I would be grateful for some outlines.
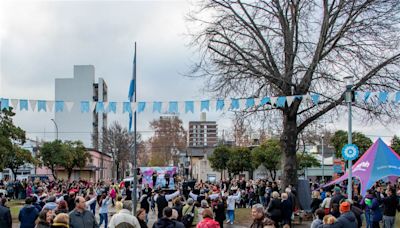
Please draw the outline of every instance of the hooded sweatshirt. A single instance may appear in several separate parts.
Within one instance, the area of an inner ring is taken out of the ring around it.
[[[19,214],[20,228],[34,228],[35,226],[35,221],[37,218],[39,214],[39,211],[32,205],[26,205],[20,210]]]

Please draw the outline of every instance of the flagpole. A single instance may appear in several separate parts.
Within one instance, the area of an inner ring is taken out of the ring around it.
[[[135,108],[134,115],[134,142],[133,161],[134,183],[133,184],[133,214],[136,215],[137,207],[137,183],[138,179],[137,178],[137,140],[136,142],[137,136],[137,113]],[[134,59],[135,59],[133,72],[134,76],[134,82],[135,80],[134,87],[134,102],[138,101],[137,100],[137,96],[136,83],[137,85],[136,76],[136,41],[134,47],[135,54]]]

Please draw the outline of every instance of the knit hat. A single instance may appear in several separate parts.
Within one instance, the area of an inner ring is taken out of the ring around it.
[[[348,202],[344,202],[340,204],[340,212],[343,213],[350,211],[350,203]]]

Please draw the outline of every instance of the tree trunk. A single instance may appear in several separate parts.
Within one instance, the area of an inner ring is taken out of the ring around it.
[[[16,181],[17,175],[16,176],[17,169],[15,170],[12,168],[10,168],[10,169],[13,174],[14,179],[13,177],[14,181]]]
[[[283,189],[290,185],[297,186],[298,177],[297,174],[297,164],[296,153],[297,133],[297,129],[296,116],[294,115],[292,116],[287,113],[284,113],[283,118],[283,131],[280,139],[281,147],[283,152],[282,161],[282,177],[281,188]]]
[[[57,176],[55,170],[55,169],[53,166],[51,169],[52,175],[55,181],[56,179],[57,181]]]
[[[116,175],[118,181],[120,178],[120,172],[119,168],[120,166],[118,161],[115,165],[116,165]]]
[[[68,174],[68,180],[69,182],[72,174],[72,172],[74,170],[71,169],[69,169],[67,170]]]

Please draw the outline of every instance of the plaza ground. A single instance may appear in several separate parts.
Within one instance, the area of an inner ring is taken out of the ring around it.
[[[235,225],[225,224],[224,223],[224,227],[231,228],[244,228],[249,227],[252,222],[251,216],[251,212],[250,208],[237,208],[235,211]],[[7,203],[10,208],[13,220],[13,228],[19,228],[18,214],[21,207],[23,207],[24,201],[22,200],[13,200]],[[157,216],[156,216],[155,212],[149,211],[149,222],[148,226],[151,227],[156,220]],[[304,221],[300,224],[296,223],[293,227],[306,228],[310,228],[311,221]],[[400,213],[397,213],[396,220],[396,227],[400,227]],[[114,213],[114,209],[111,205],[109,211],[109,216]],[[97,213],[96,217],[98,222],[100,220]],[[364,225],[363,227],[365,227],[365,223]],[[98,209],[98,207],[95,208]]]

